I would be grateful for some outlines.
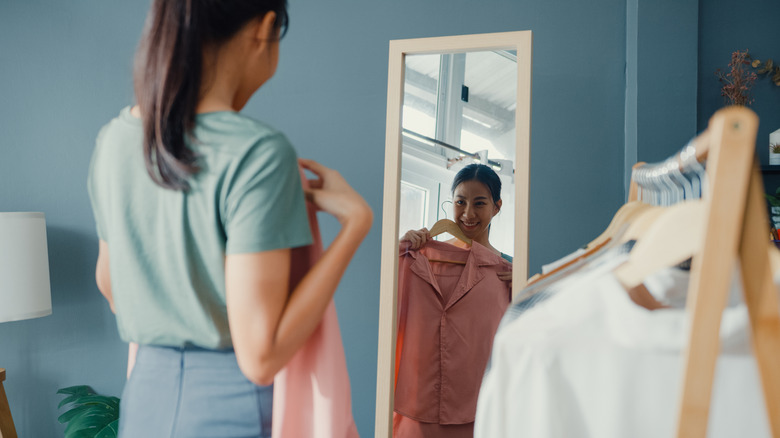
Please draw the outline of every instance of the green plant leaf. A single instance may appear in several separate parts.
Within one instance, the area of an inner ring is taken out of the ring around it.
[[[103,416],[109,418],[114,418],[118,417],[118,412],[101,405],[83,405],[89,409],[81,410],[76,414],[69,420],[69,425],[74,423],[79,424],[89,417]]]
[[[70,409],[58,417],[59,423],[67,423],[65,430],[65,438],[93,438],[97,434],[105,429],[104,436],[115,438],[118,425],[120,399],[116,397],[97,394],[90,386],[80,385],[60,389],[57,393],[69,395],[59,403],[59,408],[71,404]]]
[[[118,434],[119,419],[117,419],[107,425],[96,434],[94,438],[117,438]]]
[[[119,406],[119,399],[115,397],[110,397],[94,394],[87,394],[89,395],[71,396],[62,402],[60,407],[67,401],[75,405],[103,405],[118,410]]]
[[[80,430],[64,436],[64,438],[94,438],[95,434],[94,430],[90,429],[83,429],[85,430]]]
[[[107,412],[101,412],[99,413],[95,412],[81,415],[71,420],[65,428],[65,434],[66,438],[69,438],[69,434],[77,431],[91,429],[93,434],[100,430],[113,421],[118,418],[118,414]]]
[[[67,394],[71,394],[61,401],[58,406],[58,409],[69,403],[73,403],[82,397],[96,394],[92,388],[88,386],[76,386],[72,387],[66,388],[58,390],[58,393]]]
[[[111,409],[115,410],[119,410],[119,399],[115,397],[112,397],[94,394],[95,395],[89,395],[83,396],[77,399],[74,403],[86,405],[98,405],[105,406]]]
[[[94,390],[88,385],[78,385],[59,389],[56,394],[83,394],[88,393],[95,394]]]
[[[765,194],[765,197],[770,204],[771,205],[776,207],[780,207],[780,199],[776,198],[776,197],[771,195]]]
[[[67,411],[58,417],[59,423],[65,423],[71,420],[75,417],[80,415],[86,411],[92,410],[94,408],[90,405],[82,405],[73,408]]]
[[[75,385],[77,386],[72,386],[58,389],[56,393],[59,394],[73,394],[77,393],[82,392],[86,389],[91,389],[89,386],[85,385]]]

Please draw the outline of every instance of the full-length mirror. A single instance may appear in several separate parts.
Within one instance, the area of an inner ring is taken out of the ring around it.
[[[531,35],[530,31],[391,41],[390,48],[379,339],[376,437],[471,436],[479,386],[497,324],[511,299],[511,291],[522,289],[527,277],[528,199],[530,135]]]

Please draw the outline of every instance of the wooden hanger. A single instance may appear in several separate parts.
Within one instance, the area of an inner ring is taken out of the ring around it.
[[[620,235],[619,239],[620,243],[625,243],[633,240],[638,241],[646,234],[656,221],[669,210],[665,207],[652,206],[639,213],[624,232]]]
[[[630,224],[635,220],[651,210],[658,208],[636,200],[636,184],[632,183],[632,196],[630,196],[631,201],[625,204],[616,212],[607,228],[600,235],[585,246],[586,252],[564,264],[545,274],[538,273],[528,279],[526,286],[530,285],[557,273],[566,268],[594,254],[614,238],[621,230],[625,229],[625,225]],[[635,228],[634,232],[638,233],[640,228]]]
[[[452,235],[467,244],[472,245],[472,240],[465,235],[460,228],[454,221],[447,219],[441,219],[434,224],[429,231],[430,236],[433,237],[446,232]],[[437,262],[444,263],[461,264],[465,265],[465,261],[448,260],[438,259],[432,259],[428,258],[429,262]]]
[[[525,287],[527,287],[541,280],[557,274],[557,273],[582,260],[589,257],[597,252],[608,243],[612,240],[608,237],[607,239],[590,248],[585,252],[577,257],[567,262],[544,274],[537,274],[531,277]]]
[[[629,259],[614,270],[615,277],[628,291],[641,284],[647,276],[665,267],[675,266],[693,256],[701,248],[703,236],[703,226],[706,210],[705,202],[700,199],[677,204],[671,207],[650,209],[646,216],[642,217],[631,225],[622,239],[638,241],[629,254]]]
[[[429,231],[431,237],[433,237],[446,232],[457,238],[470,246],[472,244],[472,240],[466,236],[460,228],[454,221],[447,219],[441,219],[434,224]]]

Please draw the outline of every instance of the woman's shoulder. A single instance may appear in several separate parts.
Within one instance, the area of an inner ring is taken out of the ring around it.
[[[137,135],[140,135],[142,131],[142,123],[140,119],[134,116],[131,112],[131,106],[126,106],[120,110],[118,114],[112,118],[102,126],[98,132],[95,146],[96,150],[109,147],[116,144],[124,144],[125,141],[129,141]]]
[[[210,130],[219,133],[229,134],[234,136],[257,137],[262,138],[267,137],[284,136],[281,132],[268,123],[259,120],[238,112],[232,111],[218,111],[214,112],[196,114],[196,125],[198,129],[204,130]]]
[[[292,150],[292,145],[283,133],[269,124],[237,112],[229,111],[222,111],[197,115],[195,136],[197,140],[193,145],[202,144],[223,149],[228,149],[240,154],[257,152],[259,150],[266,150],[277,151]]]

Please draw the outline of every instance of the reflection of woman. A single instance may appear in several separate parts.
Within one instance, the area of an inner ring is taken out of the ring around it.
[[[354,252],[370,228],[372,214],[367,204],[335,171],[305,159],[299,163],[317,176],[304,195],[295,151],[282,133],[238,113],[257,89],[276,72],[280,38],[287,25],[286,0],[224,0],[218,1],[154,0],[137,57],[135,83],[138,106],[125,109],[100,132],[90,168],[89,189],[100,239],[96,274],[98,286],[115,312],[122,339],[139,344],[137,359],[122,396],[120,437],[197,436],[270,436],[273,379],[316,329]],[[342,228],[330,247],[290,292],[291,249],[312,243],[304,196],[339,220]]]
[[[399,252],[398,306],[396,358],[396,378],[393,425],[394,438],[472,438],[479,386],[489,357],[493,338],[511,297],[511,259],[493,247],[489,241],[490,221],[501,209],[501,183],[497,174],[486,165],[471,164],[457,173],[452,185],[454,218],[462,233],[473,241],[471,246],[455,239],[447,243],[432,241],[427,229],[409,231],[403,237]]]
[[[452,185],[454,220],[467,237],[480,244],[512,263],[512,257],[502,253],[493,247],[489,242],[490,223],[493,217],[499,213],[502,204],[501,195],[501,181],[498,175],[488,166],[480,164],[470,164],[459,171],[454,178]],[[402,237],[400,241],[409,241],[411,249],[419,249],[432,239],[427,228],[423,228],[419,230],[410,230]],[[511,284],[512,272],[499,273],[499,278]],[[467,247],[468,245],[457,239],[453,239],[447,242],[457,246]]]

